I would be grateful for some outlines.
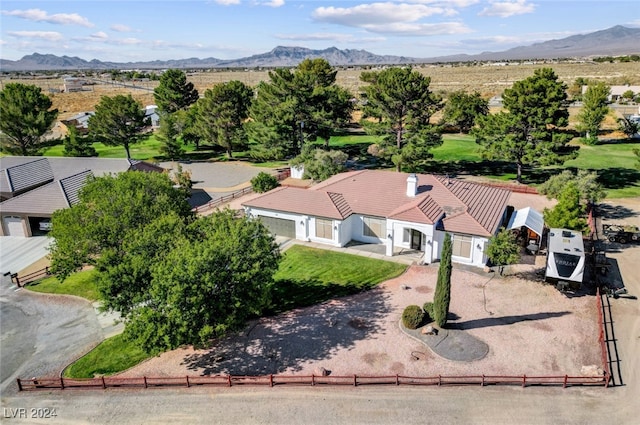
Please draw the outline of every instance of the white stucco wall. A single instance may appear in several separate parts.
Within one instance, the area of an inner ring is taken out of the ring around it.
[[[421,249],[425,254],[422,260],[426,263],[431,263],[439,260],[445,232],[436,230],[435,226],[387,219],[384,238],[369,237],[363,235],[364,225],[362,215],[354,214],[343,220],[332,220],[333,230],[333,239],[318,238],[315,234],[316,224],[316,217],[247,207],[244,211],[251,216],[265,216],[295,221],[296,239],[304,241],[310,241],[342,247],[353,240],[365,243],[386,244],[387,250],[387,255],[392,255],[394,247],[410,249],[410,240],[407,242],[403,241],[404,228],[417,230],[423,233]],[[488,243],[488,238],[471,235],[465,235],[472,237],[470,258],[452,256],[452,262],[467,264],[482,267],[486,264],[485,248]],[[390,233],[392,238],[386,238]]]

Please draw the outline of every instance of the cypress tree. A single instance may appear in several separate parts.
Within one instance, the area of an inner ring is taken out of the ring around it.
[[[435,292],[433,310],[434,315],[433,319],[439,327],[443,327],[446,323],[449,310],[450,300],[451,282],[452,262],[451,264],[452,248],[451,235],[447,233],[445,235],[440,263],[438,273],[438,277]]]

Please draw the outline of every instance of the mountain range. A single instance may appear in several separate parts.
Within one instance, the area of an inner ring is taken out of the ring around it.
[[[0,59],[0,70],[4,72],[17,71],[103,69],[154,69],[177,68],[244,68],[267,67],[289,67],[296,66],[303,60],[309,58],[324,58],[333,66],[433,63],[541,59],[555,59],[596,56],[614,56],[640,53],[640,28],[632,28],[621,26],[616,26],[608,29],[590,33],[571,36],[566,38],[516,47],[502,52],[485,52],[474,55],[463,54],[426,58],[421,58],[385,55],[377,55],[364,50],[350,49],[343,50],[333,47],[322,50],[316,50],[300,47],[289,47],[279,46],[268,52],[243,58],[227,60],[212,58],[192,58],[175,60],[135,62],[108,62],[95,59],[87,61],[78,57],[61,56],[35,53],[16,61]]]

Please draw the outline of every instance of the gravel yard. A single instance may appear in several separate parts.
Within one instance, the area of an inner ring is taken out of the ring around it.
[[[552,286],[514,276],[500,277],[489,273],[464,271],[454,266],[451,303],[452,324],[488,344],[490,348],[486,358],[472,362],[458,362],[446,360],[432,353],[428,347],[403,333],[398,326],[404,306],[432,301],[437,275],[436,266],[412,266],[401,276],[382,284],[370,291],[272,317],[263,318],[253,323],[242,333],[217,341],[212,348],[201,350],[184,348],[165,353],[124,372],[119,376],[175,376],[209,374],[255,375],[260,374],[310,374],[322,366],[335,376],[348,374],[431,376],[440,374],[561,375],[580,376],[583,365],[599,365],[598,327],[595,298],[590,296],[568,298]]]

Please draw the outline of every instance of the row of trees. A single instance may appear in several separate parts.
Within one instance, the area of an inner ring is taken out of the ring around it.
[[[560,164],[578,154],[566,145],[574,135],[567,130],[568,116],[567,88],[549,67],[536,70],[533,76],[517,82],[503,93],[503,112],[488,114],[488,103],[477,93],[453,92],[445,101],[430,90],[430,78],[409,67],[393,67],[380,71],[363,71],[360,79],[367,84],[360,95],[361,124],[368,134],[380,136],[379,142],[371,146],[369,152],[394,164],[397,170],[416,171],[431,158],[431,150],[442,143],[441,132],[445,126],[474,134],[484,158],[516,164],[519,182],[526,167]],[[277,69],[269,73],[269,79],[252,88],[239,81],[221,83],[208,90],[201,96],[181,70],[169,70],[163,73],[153,95],[162,117],[158,137],[163,142],[163,154],[172,159],[182,156],[184,143],[219,145],[231,157],[235,151],[249,149],[252,156],[259,160],[282,159],[300,155],[299,162],[312,165],[315,156],[324,161],[320,174],[326,174],[338,156],[304,151],[303,147],[316,140],[324,140],[326,149],[330,135],[349,122],[357,105],[355,97],[345,89],[336,85],[336,71],[323,59],[307,59],[294,69]],[[141,139],[142,132],[148,125],[142,106],[130,96],[102,97],[89,124],[89,136],[70,135],[66,141],[68,154],[90,155],[92,141],[123,146],[129,156],[129,147]],[[3,135],[12,140],[23,155],[33,152],[41,136],[55,120],[58,111],[50,110],[51,101],[35,87],[8,83],[2,95],[3,121]],[[591,143],[597,139],[597,131],[608,111],[605,101],[610,89],[602,83],[590,84],[583,97],[584,106],[579,115],[579,129]],[[432,123],[433,114],[442,110],[442,119],[439,123]]]

